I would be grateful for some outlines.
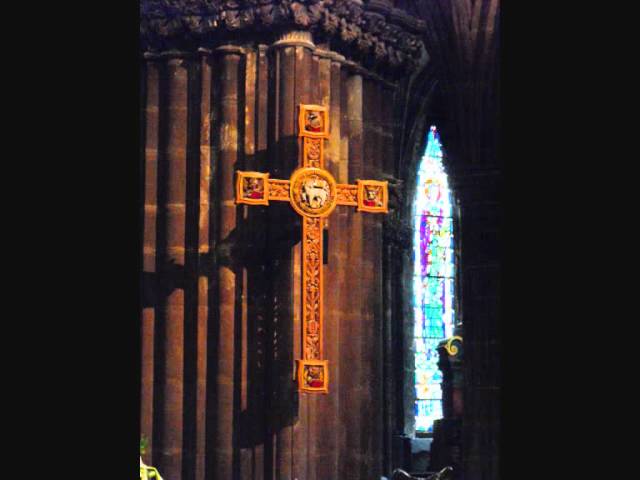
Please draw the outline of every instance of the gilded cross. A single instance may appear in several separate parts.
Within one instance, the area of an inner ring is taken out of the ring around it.
[[[301,104],[299,110],[298,134],[302,141],[302,166],[293,172],[289,180],[271,179],[269,173],[238,171],[236,181],[236,204],[269,205],[269,201],[287,201],[302,218],[302,359],[296,360],[298,389],[302,392],[328,393],[329,379],[328,360],[323,359],[323,311],[322,307],[323,277],[323,256],[322,231],[325,218],[329,216],[337,205],[355,206],[359,212],[388,213],[388,186],[386,181],[366,180],[357,180],[355,184],[338,184],[330,173],[324,167],[324,141],[329,138],[329,122],[328,107]]]

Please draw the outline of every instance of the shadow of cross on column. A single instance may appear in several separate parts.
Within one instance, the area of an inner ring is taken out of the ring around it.
[[[331,174],[324,167],[324,141],[329,138],[329,114],[328,107],[317,105],[299,104],[298,136],[302,139],[302,165],[294,171],[289,180],[269,178],[269,173],[236,171],[236,204],[269,205],[269,201],[287,201],[302,218],[302,317],[303,321],[302,344],[303,358],[296,360],[298,391],[313,393],[328,393],[329,382],[328,369],[328,360],[323,359],[323,310],[322,305],[323,277],[322,273],[323,257],[322,231],[325,218],[329,216],[337,205],[356,206],[358,211],[377,213],[388,213],[388,181],[357,180],[355,185],[337,183]]]

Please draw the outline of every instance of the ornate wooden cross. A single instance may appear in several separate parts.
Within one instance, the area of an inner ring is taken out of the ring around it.
[[[238,171],[236,181],[236,204],[269,205],[269,201],[287,201],[302,218],[302,306],[303,334],[302,341],[303,359],[296,360],[298,391],[328,393],[329,383],[328,360],[323,360],[323,311],[322,307],[323,277],[323,255],[322,232],[324,218],[329,216],[337,205],[355,206],[360,211],[379,213],[388,213],[388,186],[386,181],[358,180],[356,185],[337,184],[330,172],[324,169],[324,140],[329,138],[329,116],[327,107],[301,104],[299,110],[299,135],[302,139],[302,166],[293,172],[289,180],[271,179],[268,173]]]

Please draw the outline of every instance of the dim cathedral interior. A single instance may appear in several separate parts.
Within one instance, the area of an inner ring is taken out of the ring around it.
[[[140,167],[142,174],[141,371],[140,398],[141,477],[171,480],[297,480],[433,478],[463,480],[500,479],[501,423],[500,303],[502,162],[499,153],[499,0],[140,0]]]

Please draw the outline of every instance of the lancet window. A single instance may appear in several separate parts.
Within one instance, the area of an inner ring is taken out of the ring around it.
[[[438,367],[438,345],[440,341],[453,335],[454,323],[454,262],[452,205],[447,176],[443,167],[443,152],[436,126],[431,126],[428,135],[426,150],[419,165],[415,203],[413,305],[415,318],[414,331],[415,366],[415,432],[432,433],[434,421],[442,417],[442,374]]]

